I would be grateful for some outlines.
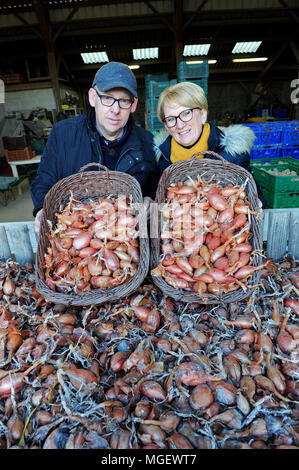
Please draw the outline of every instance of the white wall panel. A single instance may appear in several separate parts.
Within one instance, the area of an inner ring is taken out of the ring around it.
[[[5,93],[5,112],[18,111],[32,110],[35,108],[45,108],[51,110],[56,107],[52,88],[44,88],[46,89],[33,90],[11,91]]]

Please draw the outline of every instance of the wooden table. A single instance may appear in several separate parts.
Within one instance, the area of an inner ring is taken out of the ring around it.
[[[18,165],[39,164],[41,159],[41,155],[39,155],[31,159],[22,160],[18,161],[14,161],[8,162],[12,170],[13,176],[17,178],[19,178],[18,170],[17,167]],[[22,190],[20,185],[18,185],[18,192],[20,196],[22,194]]]

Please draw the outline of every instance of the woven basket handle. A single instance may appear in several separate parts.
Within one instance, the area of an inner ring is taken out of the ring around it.
[[[193,163],[197,156],[201,155],[208,154],[212,155],[220,159],[223,163],[227,163],[227,160],[226,160],[220,155],[215,152],[207,150],[206,151],[202,151],[195,154],[190,157],[190,163]]]
[[[80,174],[82,172],[89,167],[94,166],[98,166],[104,170],[108,173],[108,178],[109,176],[109,171],[107,167],[101,164],[96,162],[91,162],[93,163],[89,163],[82,167],[81,168],[79,171]]]

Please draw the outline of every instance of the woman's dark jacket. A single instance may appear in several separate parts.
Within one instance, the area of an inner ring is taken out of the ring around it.
[[[103,163],[103,154],[99,134],[93,124],[94,120],[94,109],[90,108],[86,115],[80,115],[70,119],[63,120],[55,124],[50,134],[39,166],[37,175],[31,185],[31,195],[34,206],[34,216],[43,206],[44,198],[51,187],[64,178],[77,173],[85,165],[92,162]],[[154,198],[158,179],[158,169],[155,158],[152,134],[134,123],[131,116],[128,123],[128,135],[121,145],[119,157],[115,165],[115,170],[129,174],[137,179],[141,186],[143,195]],[[99,170],[97,166],[86,169],[90,171]]]
[[[208,149],[219,154],[228,161],[237,164],[250,171],[249,169],[250,153],[255,137],[253,131],[248,127],[239,125],[231,126],[227,128],[216,127],[214,124],[210,123],[210,135],[208,139]],[[171,150],[171,141],[172,137],[168,134],[164,134],[164,138],[158,134],[155,137],[155,144],[158,145],[160,151],[157,155],[160,173],[171,164],[170,156]],[[207,154],[207,158],[216,159],[216,157]]]
[[[232,125],[226,128],[224,127],[217,127],[212,123],[210,123],[210,135],[208,139],[208,149],[222,156],[225,160],[238,165],[244,168],[251,173],[252,173],[250,166],[250,154],[255,138],[253,131],[248,127],[241,125]],[[154,137],[156,148],[156,158],[160,174],[160,176],[168,166],[172,164],[170,159],[171,149],[171,141],[172,137],[166,132],[163,131]],[[265,200],[258,185],[257,187],[259,198],[265,206]],[[208,154],[207,158],[212,159],[216,159],[218,158]]]

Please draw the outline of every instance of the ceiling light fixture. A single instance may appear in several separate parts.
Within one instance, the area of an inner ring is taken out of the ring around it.
[[[192,61],[186,61],[186,64],[191,65],[201,64],[205,61],[201,60],[194,60]],[[217,60],[208,60],[209,65],[210,64],[214,64],[217,63]]]
[[[234,47],[232,51],[233,54],[241,53],[255,53],[261,45],[262,41],[250,41],[248,42],[237,42]]]
[[[109,62],[109,60],[106,52],[90,52],[88,53],[81,53],[81,56],[85,64],[94,63],[100,63]]]
[[[139,69],[140,67],[140,65],[136,64],[134,65],[129,65],[129,68],[133,70],[134,69]]]
[[[254,58],[244,58],[232,59],[232,61],[236,63],[243,62],[257,62],[266,61],[269,59],[266,57],[258,57]]]
[[[159,54],[159,48],[157,47],[153,47],[155,48],[149,48],[133,49],[133,59],[135,60],[139,60],[154,59],[158,58]]]
[[[183,52],[183,56],[203,56],[208,54],[211,44],[195,44],[191,45],[185,45],[184,48]]]

